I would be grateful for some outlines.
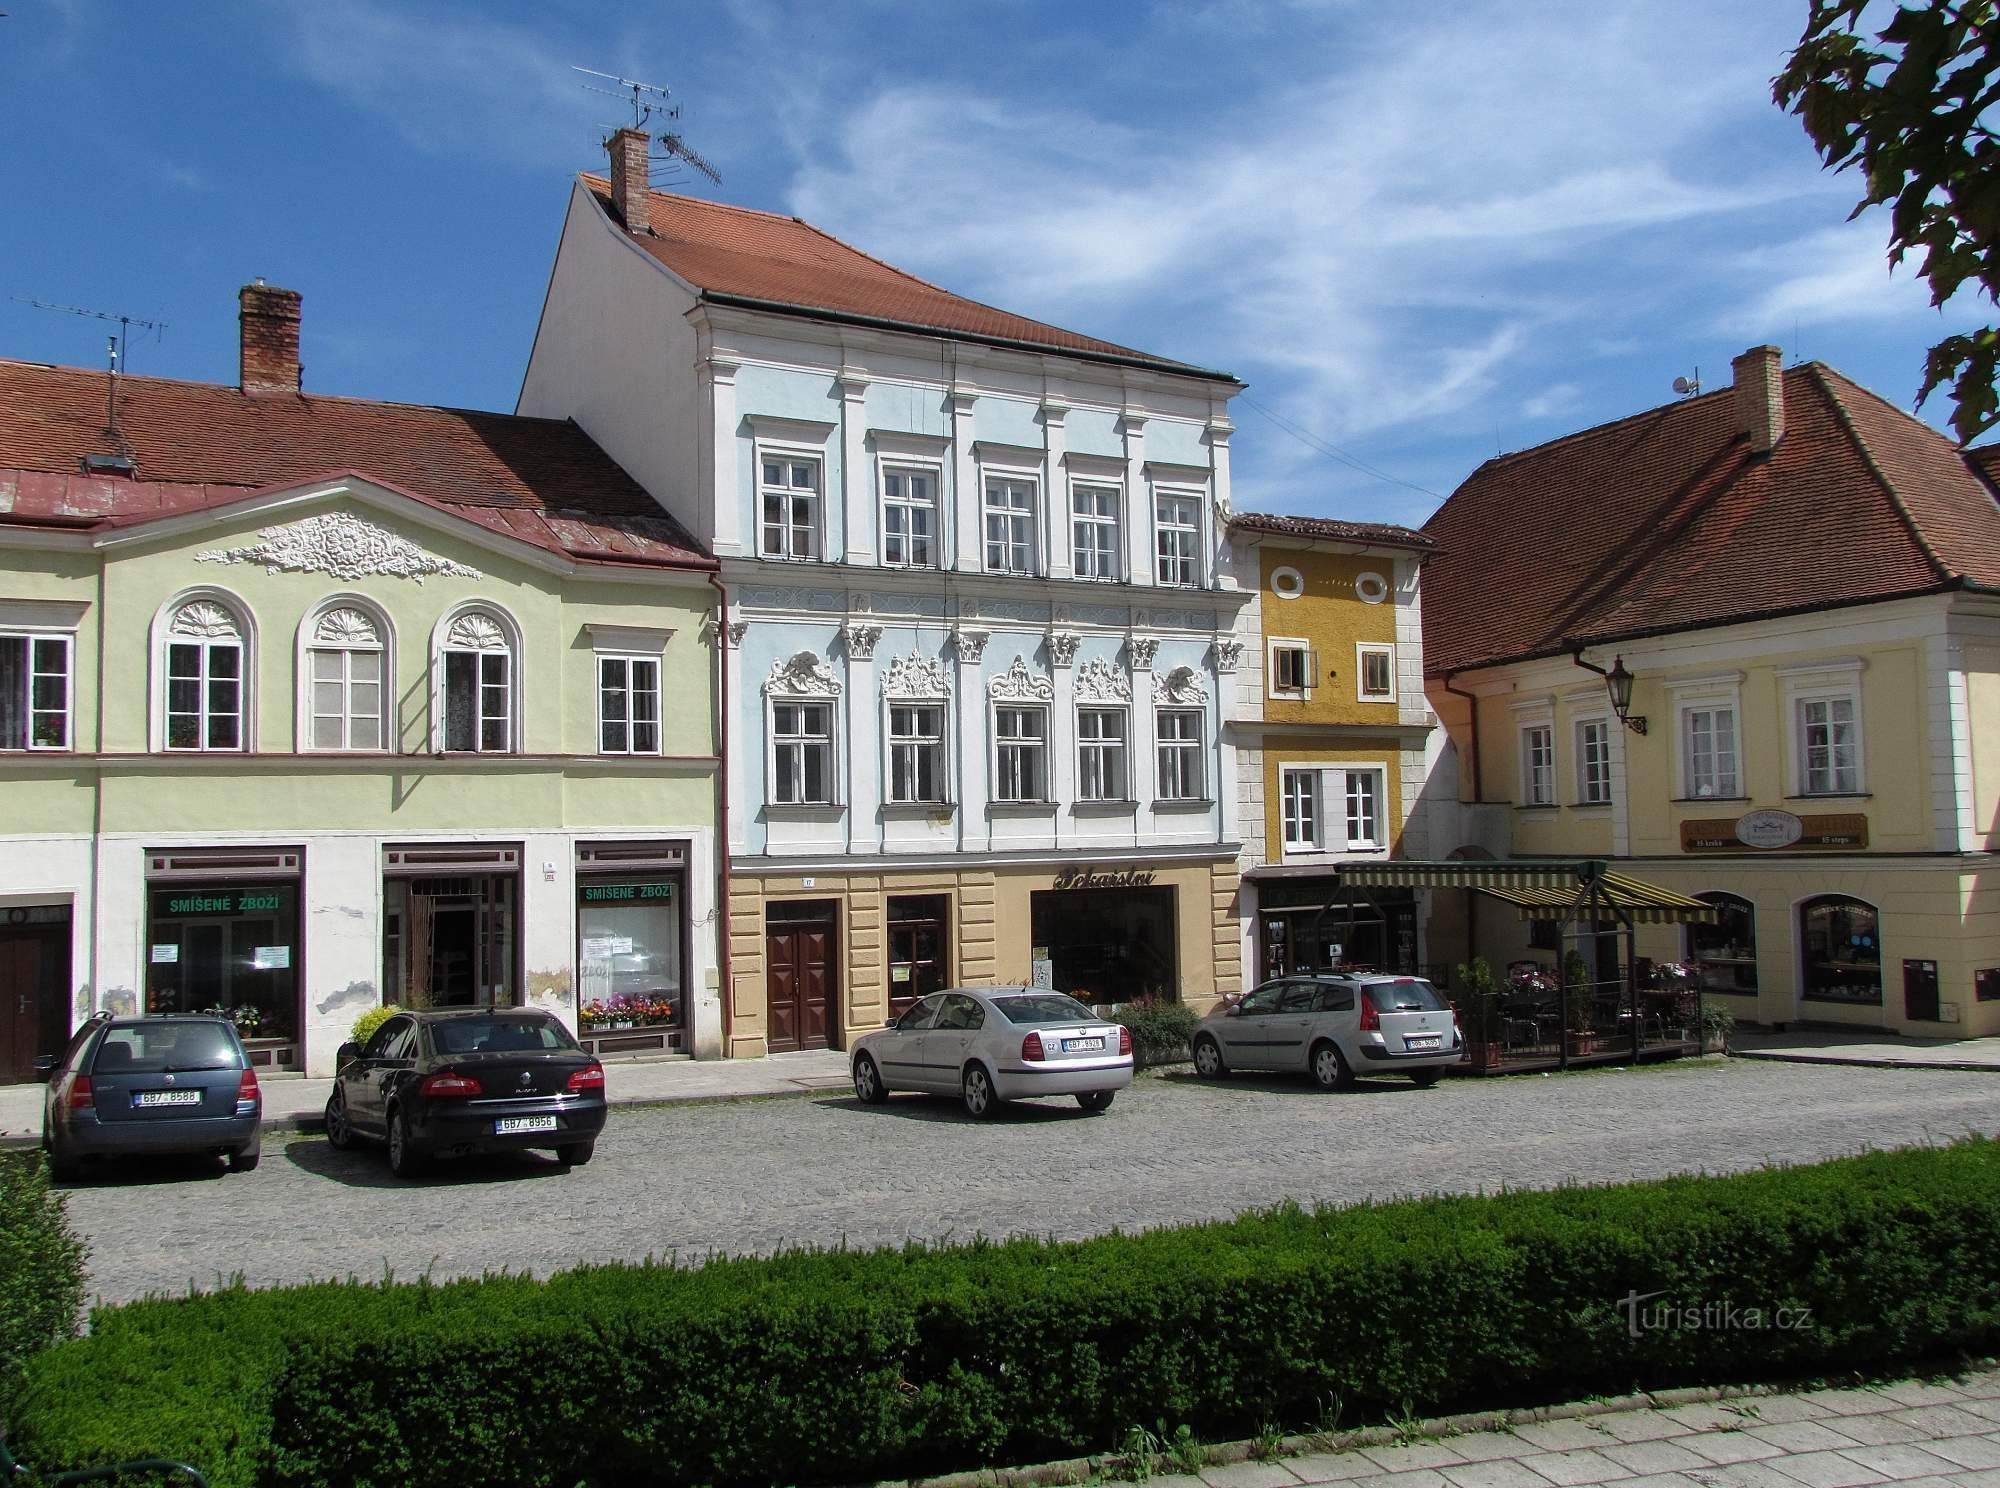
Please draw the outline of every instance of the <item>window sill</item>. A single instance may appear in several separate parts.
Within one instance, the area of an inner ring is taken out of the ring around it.
[[[1578,817],[1584,819],[1600,819],[1610,816],[1612,809],[1612,802],[1578,802],[1570,804],[1569,809]]]
[[[1527,803],[1516,805],[1513,809],[1522,812],[1538,812],[1557,813],[1563,808],[1557,803],[1550,802],[1548,803]]]
[[[1157,799],[1152,803],[1156,811],[1171,811],[1182,810],[1191,811],[1212,809],[1215,804],[1214,798],[1200,797],[1198,798],[1183,798]]]
[[[955,814],[957,807],[955,802],[947,801],[884,801],[880,808],[885,814],[900,816],[922,816],[942,814]]]
[[[1872,793],[1864,791],[1801,793],[1788,795],[1782,798],[1789,801],[1865,800],[1872,798]]]
[[[1746,804],[1754,798],[1744,796],[1713,796],[1709,797],[1682,797],[1670,798],[1670,804],[1701,805]]]
[[[846,809],[843,803],[767,802],[763,805],[767,815],[786,818],[815,819],[838,817]]]
[[[1073,811],[1080,813],[1098,812],[1111,813],[1129,811],[1135,808],[1137,804],[1136,800],[1124,798],[1115,799],[1105,798],[1078,798],[1070,803]]]
[[[796,556],[762,553],[756,555],[758,561],[781,564],[819,564],[829,561],[817,555],[805,556]]]
[[[989,814],[1016,815],[1051,814],[1055,811],[1056,802],[1043,800],[1035,801],[997,800],[986,803]]]

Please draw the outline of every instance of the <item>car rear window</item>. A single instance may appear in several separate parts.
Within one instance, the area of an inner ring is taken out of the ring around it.
[[[115,1074],[122,1070],[144,1073],[237,1069],[243,1066],[237,1041],[223,1024],[211,1022],[110,1025],[92,1060],[92,1074]]]
[[[1098,1021],[1090,1009],[1071,997],[1056,992],[998,997],[992,999],[993,1004],[1010,1023],[1018,1025],[1052,1024],[1085,1021]]]
[[[1420,979],[1410,978],[1366,985],[1365,992],[1377,1013],[1444,1010],[1446,1005],[1430,982]]]
[[[455,1055],[486,1052],[539,1052],[574,1049],[578,1046],[560,1023],[544,1017],[494,1016],[440,1020],[432,1025],[432,1038],[439,1055]]]

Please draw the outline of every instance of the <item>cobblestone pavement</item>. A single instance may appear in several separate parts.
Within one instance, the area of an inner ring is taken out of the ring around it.
[[[253,1286],[345,1275],[458,1276],[499,1268],[545,1272],[588,1261],[770,1249],[788,1243],[876,1244],[1026,1231],[1063,1236],[1215,1218],[1282,1200],[1345,1202],[1417,1192],[1610,1181],[1696,1169],[1723,1170],[2000,1131],[2000,1081],[1989,1073],[1722,1062],[1541,1077],[1454,1079],[1424,1092],[1401,1080],[1368,1081],[1347,1094],[1322,1094],[1306,1083],[1247,1077],[1211,1087],[1182,1072],[1146,1076],[1101,1116],[1053,1100],[1010,1108],[994,1123],[971,1124],[945,1099],[899,1096],[883,1107],[863,1107],[845,1094],[679,1107],[615,1109],[593,1164],[567,1172],[539,1152],[462,1161],[414,1184],[391,1179],[379,1152],[334,1153],[321,1137],[270,1137],[258,1172],[221,1176],[218,1165],[158,1163],[107,1170],[71,1191],[70,1212],[89,1242],[92,1290],[105,1301],[211,1285],[240,1272]]]

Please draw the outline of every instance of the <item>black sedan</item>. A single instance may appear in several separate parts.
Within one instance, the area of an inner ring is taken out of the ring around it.
[[[413,1176],[436,1157],[519,1149],[551,1149],[567,1166],[588,1163],[607,1116],[603,1065],[582,1050],[560,1020],[533,1008],[405,1011],[385,1022],[363,1046],[343,1044],[324,1121],[331,1146],[345,1150],[362,1138],[386,1143],[390,1170],[400,1177]]]

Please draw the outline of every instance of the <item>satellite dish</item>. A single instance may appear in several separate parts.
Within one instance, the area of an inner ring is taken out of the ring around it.
[[[1670,386],[1675,393],[1684,395],[1692,391],[1692,385],[1686,376],[1677,376]]]

